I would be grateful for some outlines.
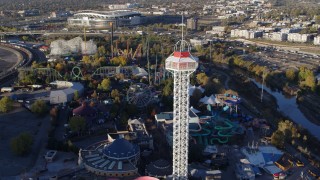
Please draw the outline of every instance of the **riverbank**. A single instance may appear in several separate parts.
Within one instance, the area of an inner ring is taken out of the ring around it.
[[[308,94],[304,94],[306,95],[299,96],[297,99],[298,106],[302,113],[313,123],[319,126],[320,126],[320,97],[316,95]]]
[[[242,70],[238,68],[232,68],[228,69],[224,68],[219,70],[222,70],[230,75],[230,82],[229,84],[230,88],[238,92],[241,98],[246,99],[245,105],[249,105],[253,113],[255,109],[259,112],[257,116],[265,119],[270,122],[271,126],[274,131],[278,129],[278,124],[280,121],[287,120],[294,122],[291,118],[286,116],[283,112],[281,112],[276,98],[265,90],[264,92],[263,101],[261,102],[260,98],[261,88],[251,80],[248,80],[246,73]],[[320,149],[313,147],[320,147],[320,142],[318,138],[311,134],[308,130],[304,128],[298,123],[294,123],[296,128],[298,129],[297,136],[298,138],[292,138],[292,142],[290,139],[287,143],[291,144],[294,148],[306,155],[308,157],[320,161],[320,157],[317,155],[320,153]],[[307,153],[299,150],[307,148]],[[306,141],[301,138],[305,137]],[[220,65],[216,65],[218,69]],[[295,102],[295,97],[294,99],[290,98]],[[290,112],[290,108],[287,110]],[[316,126],[312,128],[317,128]],[[276,93],[280,94],[279,92]]]

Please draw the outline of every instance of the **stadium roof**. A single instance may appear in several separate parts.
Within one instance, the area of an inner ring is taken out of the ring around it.
[[[130,11],[126,10],[108,11],[101,11],[87,10],[83,10],[85,11],[80,11],[73,15],[76,17],[92,17],[109,18],[114,18],[128,16],[138,16],[142,15],[138,12]]]

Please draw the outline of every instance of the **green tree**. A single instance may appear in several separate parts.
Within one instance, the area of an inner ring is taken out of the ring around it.
[[[11,110],[12,109],[12,105],[13,103],[11,99],[9,97],[5,96],[2,98],[1,97],[0,104],[0,112],[6,113],[7,112]]]
[[[73,98],[76,102],[79,98],[79,92],[77,90],[74,92],[74,96]]]
[[[30,111],[39,115],[43,115],[46,114],[47,110],[48,112],[48,108],[45,101],[43,100],[36,100],[31,106],[30,110],[32,110]]]
[[[18,136],[11,139],[10,144],[11,150],[17,155],[24,155],[30,152],[33,143],[33,139],[32,137],[29,133],[25,132],[23,133],[22,133]]]
[[[28,41],[29,37],[27,36],[22,36],[22,40],[24,41]]]
[[[111,82],[109,78],[104,78],[106,79],[103,79],[101,83],[98,85],[98,89],[104,91],[108,91],[110,88]]]
[[[84,117],[76,116],[74,116],[70,118],[69,125],[70,129],[74,132],[78,132],[78,134],[83,130],[85,129],[86,125],[86,121]]]

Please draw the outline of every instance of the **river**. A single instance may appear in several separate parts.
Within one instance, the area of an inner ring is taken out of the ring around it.
[[[279,110],[285,115],[291,118],[292,120],[306,129],[319,140],[320,140],[320,126],[317,125],[309,121],[300,110],[296,102],[296,97],[287,97],[282,94],[282,92],[273,91],[269,88],[265,86],[264,85],[264,90],[272,95],[276,98],[278,106],[278,110]],[[254,79],[249,79],[253,82],[260,88],[262,88],[262,85]]]

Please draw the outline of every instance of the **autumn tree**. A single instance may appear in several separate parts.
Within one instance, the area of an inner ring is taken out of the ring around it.
[[[113,99],[115,103],[120,103],[120,94],[118,90],[116,89],[115,89],[111,91],[111,96]]]
[[[292,82],[295,81],[296,77],[296,73],[294,69],[288,69],[286,72],[286,78],[290,81]]]
[[[94,90],[94,91],[91,95],[92,98],[96,99],[98,96],[96,90]]]
[[[274,132],[271,137],[271,143],[276,146],[282,148],[284,144],[284,136],[283,132],[282,132],[279,130],[278,130]]]
[[[197,82],[200,84],[205,85],[206,85],[209,79],[207,75],[204,73],[200,73],[196,75]]]
[[[65,68],[64,64],[60,62],[61,63],[58,63],[56,64],[55,69],[59,72],[60,72]]]
[[[89,64],[91,61],[89,56],[85,55],[86,56],[83,56],[82,60],[85,64]]]
[[[108,91],[110,88],[111,82],[109,78],[104,78],[106,79],[103,79],[101,83],[98,85],[98,89],[104,91]]]
[[[118,65],[125,66],[127,62],[126,63],[126,58],[122,56],[118,56],[113,58],[109,61],[114,65]]]

